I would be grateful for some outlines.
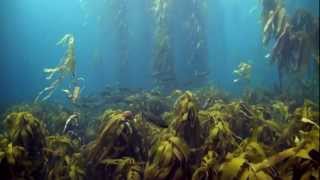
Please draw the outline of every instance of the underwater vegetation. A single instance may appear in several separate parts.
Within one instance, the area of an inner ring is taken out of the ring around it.
[[[176,80],[175,67],[173,51],[169,29],[169,9],[172,1],[168,0],[152,0],[152,9],[154,20],[155,26],[156,28],[154,32],[154,36],[155,42],[154,49],[153,70],[152,75],[156,81],[156,85],[157,84],[161,86],[167,87],[173,84]]]
[[[131,101],[125,105],[109,106],[103,111],[85,115],[93,107],[87,106],[81,108],[86,120],[80,118],[80,121],[91,121],[91,123],[80,123],[79,129],[91,130],[90,134],[83,132],[77,138],[63,132],[63,126],[54,126],[62,121],[66,121],[72,112],[59,107],[55,112],[58,118],[50,118],[50,113],[46,112],[46,104],[42,104],[43,108],[39,110],[39,104],[32,106],[13,107],[5,116],[4,123],[5,128],[0,137],[0,175],[6,179],[129,179],[251,179],[319,179],[320,162],[319,143],[319,106],[308,99],[301,104],[277,98],[255,103],[234,99],[212,87],[189,91],[176,90],[167,95],[153,91],[119,93],[119,91],[110,93],[122,96],[122,101]],[[143,97],[145,107],[141,106],[139,97]],[[154,108],[155,101],[164,105]],[[144,111],[154,115],[144,115]],[[106,93],[101,97],[109,97]],[[166,126],[160,125],[165,122]]]
[[[58,41],[56,45],[60,46],[66,46],[67,48],[65,55],[61,58],[61,62],[60,63],[57,67],[53,68],[45,68],[43,71],[49,75],[45,78],[48,80],[52,80],[53,78],[53,82],[47,87],[40,91],[38,95],[35,99],[35,102],[44,101],[45,101],[50,98],[55,91],[63,82],[67,77],[71,77],[71,83],[74,87],[74,89],[70,90],[66,89],[62,90],[74,104],[80,96],[81,89],[78,81],[83,80],[83,78],[80,78],[76,76],[76,71],[75,48],[75,39],[73,35],[71,34],[66,34]]]
[[[320,149],[319,145],[320,121],[319,101],[314,94],[320,92],[309,88],[319,84],[319,44],[313,40],[319,38],[319,18],[300,8],[289,16],[283,0],[261,0],[262,10],[262,42],[270,53],[267,57],[278,69],[280,86],[266,90],[255,89],[251,86],[253,65],[242,61],[233,72],[235,83],[243,84],[246,91],[236,98],[228,93],[212,85],[191,89],[177,89],[174,41],[170,30],[173,0],[152,0],[150,4],[155,27],[154,31],[153,64],[152,75],[156,82],[157,87],[149,90],[127,88],[127,76],[126,72],[129,68],[129,32],[128,0],[113,0],[112,5],[117,42],[116,46],[119,51],[118,73],[119,87],[105,86],[102,91],[91,95],[82,95],[85,80],[78,76],[75,48],[75,37],[71,34],[66,34],[56,44],[65,48],[65,53],[56,67],[43,69],[50,84],[39,92],[33,103],[16,105],[10,108],[1,116],[0,133],[0,179],[55,180],[102,180],[106,179],[125,180],[239,180],[298,179],[306,180],[320,179]],[[188,59],[183,62],[190,68],[185,79],[208,84],[208,47],[205,17],[208,12],[207,5],[208,1],[184,0],[189,6],[190,13],[186,17],[188,49]],[[56,90],[66,84],[68,88],[61,88],[68,101],[60,104],[48,101]],[[288,88],[297,93],[292,95]]]
[[[206,5],[207,1],[198,1],[188,0],[184,3],[188,5],[186,9],[186,17],[185,24],[187,33],[188,32],[186,37],[185,44],[187,44],[186,52],[187,56],[187,60],[182,64],[187,64],[191,70],[185,70],[185,76],[194,84],[201,84],[206,82],[209,74],[208,61],[208,46],[206,30],[206,17],[208,9]]]
[[[235,80],[232,82],[237,82],[241,80],[244,81],[250,81],[251,77],[251,72],[252,66],[249,64],[245,63],[241,62],[243,63],[240,63],[237,69],[232,72],[237,76],[237,79],[233,79]]]
[[[118,60],[119,58],[118,64],[119,62],[118,68],[119,68],[117,76],[118,76],[118,80],[121,87],[126,87],[126,81],[128,78],[128,73],[124,73],[129,71],[129,53],[128,48],[129,50],[128,43],[129,36],[128,23],[128,0],[114,0],[110,2],[114,14],[113,23],[116,29],[118,42],[117,47],[119,50],[119,55]]]
[[[293,78],[295,82],[303,79],[306,72],[310,71],[310,64],[315,67],[312,73],[316,76],[319,72],[319,51],[319,18],[314,16],[304,9],[298,9],[290,16],[289,16],[282,0],[262,0],[262,8],[263,42],[266,46],[271,43],[271,52],[266,57],[270,59],[272,63],[276,64],[278,69],[280,85],[280,88],[283,88],[285,75],[289,75],[289,78]],[[297,74],[296,76],[292,76],[292,74]]]

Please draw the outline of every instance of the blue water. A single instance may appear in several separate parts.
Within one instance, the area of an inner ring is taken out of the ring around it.
[[[119,77],[118,67],[120,51],[117,47],[117,32],[113,19],[115,12],[108,4],[109,0],[90,0],[86,6],[84,0],[20,0],[2,0],[0,8],[0,69],[0,92],[1,98],[0,107],[3,108],[16,103],[32,101],[40,90],[49,84],[45,79],[44,68],[56,66],[64,52],[64,48],[56,46],[56,42],[66,33],[72,33],[76,40],[76,51],[77,71],[78,75],[85,78],[85,94],[95,93],[107,85],[117,85]],[[277,75],[275,66],[269,64],[264,57],[268,52],[262,45],[261,38],[260,8],[258,0],[216,0],[208,2],[208,16],[205,20],[207,25],[206,31],[207,35],[209,67],[210,73],[208,82],[233,93],[237,93],[240,87],[232,82],[235,77],[232,71],[243,61],[250,61],[253,66],[253,86],[270,88],[275,82]],[[127,20],[129,29],[128,44],[129,56],[126,73],[126,86],[132,88],[142,88],[149,89],[155,86],[152,76],[152,60],[154,40],[153,36],[154,26],[150,8],[150,0],[128,0]],[[181,30],[183,25],[184,5],[183,0],[176,0],[173,5],[170,20],[170,31],[174,47],[173,47],[178,78],[183,82],[184,76],[183,66],[186,55],[184,47],[186,31]],[[302,6],[317,15],[319,10],[319,0],[286,0],[289,11]],[[58,90],[51,99],[59,98],[62,93]]]

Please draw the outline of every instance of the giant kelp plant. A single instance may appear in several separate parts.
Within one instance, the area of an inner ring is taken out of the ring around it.
[[[185,41],[187,48],[185,49],[187,58],[184,63],[191,69],[191,72],[187,71],[186,75],[188,80],[194,85],[198,85],[204,83],[208,80],[209,71],[208,62],[208,49],[206,21],[207,21],[206,17],[208,9],[207,8],[207,1],[200,1],[188,0],[184,3],[187,5],[186,11],[186,18],[185,23],[187,34]]]
[[[154,50],[153,71],[152,75],[156,81],[157,84],[161,86],[168,87],[176,81],[175,66],[173,51],[169,29],[169,21],[170,9],[172,2],[169,0],[152,0],[152,10],[154,18],[155,28],[154,35],[155,43]]]
[[[127,80],[129,76],[129,68],[130,66],[128,60],[129,62],[129,50],[128,45],[129,47],[129,43],[128,11],[128,0],[114,0],[110,2],[111,4],[111,8],[113,12],[113,23],[116,29],[118,41],[117,50],[119,55],[118,68],[118,80],[120,84],[121,87],[126,87]]]
[[[316,87],[320,79],[315,75],[319,73],[319,62],[317,62],[319,58],[319,18],[314,16],[304,9],[298,9],[290,16],[288,14],[283,0],[263,0],[262,2],[263,42],[266,46],[272,41],[272,48],[270,53],[266,56],[271,59],[271,62],[277,65],[279,75],[280,89],[285,88],[285,84],[290,84],[291,87],[294,84],[298,84],[298,87],[307,86],[305,82],[305,74],[309,74],[311,70],[312,81],[306,89],[310,88],[311,86]],[[316,94],[316,90],[313,90],[312,95]]]
[[[46,68],[45,67],[44,72],[50,74],[45,78],[48,80],[52,80],[53,78],[53,82],[47,87],[40,91],[38,95],[35,99],[35,102],[44,101],[45,101],[50,98],[55,91],[63,82],[66,78],[71,77],[71,85],[75,86],[74,87],[71,91],[67,90],[63,90],[68,96],[72,102],[77,102],[75,101],[79,98],[81,89],[78,81],[82,79],[83,78],[78,78],[76,75],[76,71],[75,48],[75,39],[73,35],[71,34],[65,34],[60,40],[57,44],[58,45],[66,46],[67,48],[65,55],[61,58],[61,62],[60,63],[57,67],[53,68]]]

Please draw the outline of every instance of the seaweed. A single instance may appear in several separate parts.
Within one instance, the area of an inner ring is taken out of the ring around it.
[[[244,81],[250,81],[251,77],[251,72],[252,66],[249,64],[243,62],[239,64],[237,69],[232,72],[237,76],[237,79],[233,79],[235,80],[232,82],[237,82],[241,80]]]
[[[155,80],[157,84],[167,88],[176,80],[175,68],[175,64],[173,60],[173,51],[171,45],[171,39],[169,33],[168,20],[169,8],[172,3],[170,0],[153,0],[152,5],[152,10],[156,27],[154,35],[155,39],[154,55],[153,59],[153,70],[152,75]]]
[[[101,164],[103,164],[106,170],[106,178],[114,179],[118,179],[135,180],[139,180],[143,179],[143,170],[141,166],[141,162],[140,164],[136,162],[133,158],[127,157],[122,157],[124,158],[116,159],[106,159],[101,162]]]
[[[201,141],[200,128],[200,124],[198,116],[198,108],[193,95],[190,91],[187,91],[177,99],[174,106],[175,112],[174,111],[175,117],[175,118],[172,122],[171,126],[173,129],[175,134],[180,137],[184,139],[187,144],[192,148],[199,147],[200,144],[202,140]],[[190,132],[194,132],[191,135]]]
[[[145,159],[141,153],[141,138],[132,124],[133,122],[132,117],[128,117],[128,112],[112,111],[106,111],[103,118],[107,122],[102,124],[101,129],[95,141],[87,147],[88,154],[87,156],[89,173],[104,173],[94,168],[101,166],[101,162],[105,159],[110,158],[115,159],[120,158],[124,156],[132,156],[138,159]]]
[[[200,167],[195,170],[192,176],[192,180],[212,179],[217,179],[217,175],[218,175],[216,167],[217,165],[216,159],[218,155],[213,151],[208,151],[208,153],[202,158]]]
[[[44,101],[50,98],[54,92],[63,81],[64,81],[66,77],[70,75],[73,79],[76,79],[75,68],[76,68],[75,53],[75,39],[73,35],[71,34],[65,34],[57,43],[57,45],[67,46],[67,49],[64,56],[63,56],[61,60],[61,64],[54,68],[45,68],[43,71],[49,75],[45,78],[48,80],[52,80],[56,73],[57,75],[58,73],[58,77],[54,79],[54,81],[47,87],[40,91],[37,97],[35,98],[35,102],[42,101]]]
[[[32,173],[31,169],[32,167],[32,163],[28,158],[26,150],[21,146],[15,145],[11,142],[10,143],[9,139],[3,136],[0,136],[0,167],[1,171],[0,172],[1,178],[8,179],[16,179],[21,178],[28,179]]]
[[[60,134],[63,127],[50,125],[66,119],[70,115],[68,110],[53,104],[49,106],[45,103],[17,106],[8,111],[4,121],[7,126],[5,134],[0,136],[0,175],[6,179],[22,178],[27,179],[157,179],[269,179],[317,179],[319,168],[319,105],[305,98],[304,102],[294,101],[290,98],[269,98],[264,101],[250,102],[232,99],[213,87],[208,87],[191,91],[176,90],[170,94],[166,95],[155,90],[148,92],[137,92],[117,89],[109,94],[116,95],[125,102],[131,103],[118,105],[111,105],[101,104],[105,107],[119,107],[132,110],[128,111],[107,108],[104,112],[87,113],[85,109],[81,109],[88,119],[85,131],[91,131],[84,134],[86,141],[79,141],[68,136]],[[149,119],[149,115],[144,115],[145,112],[154,114],[155,118],[161,118],[168,123],[167,127],[160,127]],[[199,104],[207,104],[200,109]],[[29,111],[35,114],[39,119],[32,115]],[[59,127],[60,131],[51,129]],[[49,128],[49,134],[45,128]]]
[[[48,179],[61,179],[66,178],[75,180],[79,180],[84,179],[85,173],[84,164],[84,160],[79,152],[79,142],[76,141],[67,136],[50,136],[46,138],[48,144],[45,151],[47,162],[46,166],[47,176]]]
[[[5,122],[7,126],[8,132],[8,137],[11,143],[15,146],[19,146],[23,147],[23,149],[27,154],[27,159],[32,162],[32,167],[29,168],[31,173],[35,176],[42,177],[41,170],[45,161],[43,150],[46,145],[45,137],[47,132],[43,125],[41,121],[36,118],[28,112],[13,112],[6,116]]]
[[[316,68],[310,69],[310,65],[315,66],[316,64],[313,60],[317,60],[319,56],[319,42],[314,38],[318,38],[319,30],[318,19],[314,17],[308,12],[302,9],[297,9],[292,16],[289,16],[284,5],[283,5],[281,1],[269,0],[263,0],[263,42],[267,46],[272,38],[274,41],[271,51],[266,57],[271,59],[271,62],[277,65],[279,75],[280,89],[284,88],[283,87],[284,76],[287,75],[296,82],[303,78],[305,73],[309,70],[313,71],[317,71]],[[290,75],[294,75],[297,74],[297,76],[290,77]]]
[[[181,138],[177,137],[173,135],[167,134],[159,140],[157,144],[151,149],[150,156],[144,172],[144,179],[148,180],[155,179],[188,179],[189,175],[188,158],[189,154],[188,147]]]

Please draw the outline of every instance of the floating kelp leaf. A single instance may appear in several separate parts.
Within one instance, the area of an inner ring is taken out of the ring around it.
[[[45,79],[50,80],[54,77],[55,73],[59,75],[50,85],[39,92],[37,97],[35,98],[35,102],[42,101],[44,101],[51,97],[51,96],[57,88],[64,80],[66,76],[71,75],[76,81],[75,72],[76,63],[75,58],[75,40],[73,35],[71,34],[67,34],[56,44],[59,45],[65,45],[68,47],[64,56],[61,60],[62,62],[57,67],[51,68],[45,68],[43,71],[49,75]]]

